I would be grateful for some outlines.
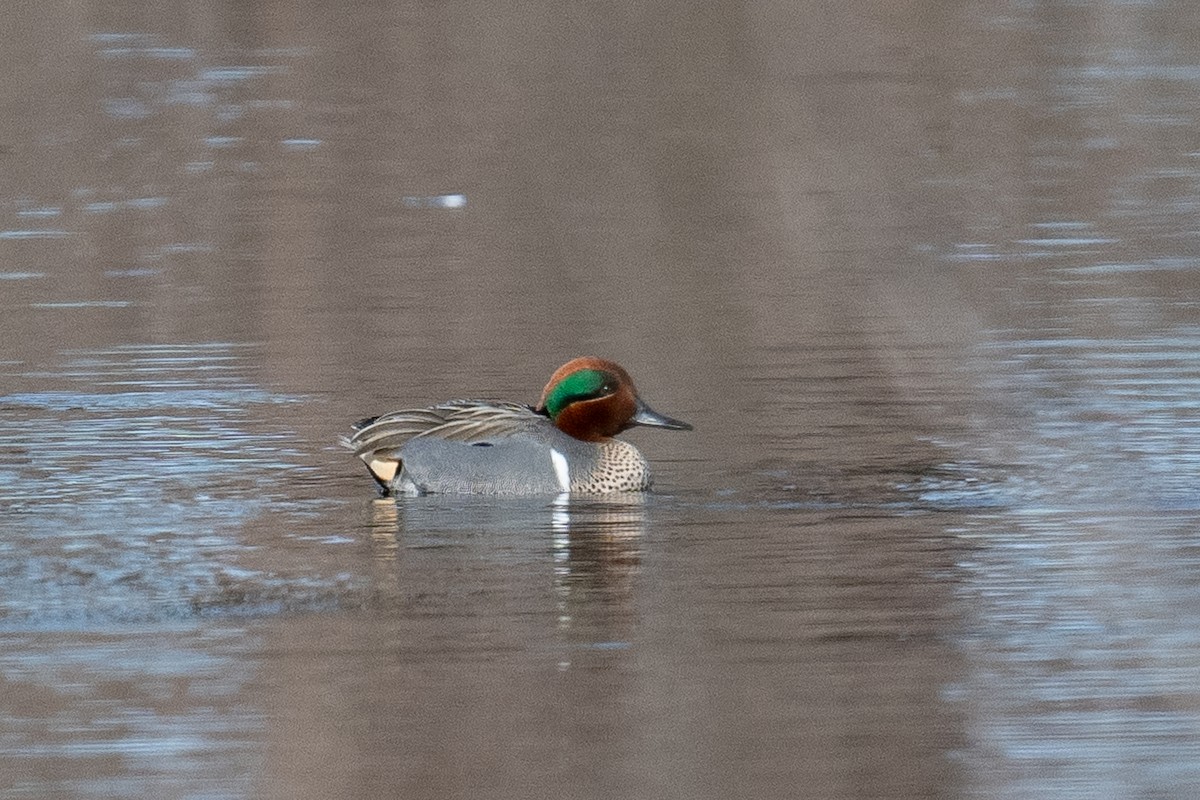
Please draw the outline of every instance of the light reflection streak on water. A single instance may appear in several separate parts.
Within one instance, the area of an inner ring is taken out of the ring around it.
[[[1047,486],[1063,495],[1108,507],[1128,502],[1142,508],[1198,508],[1194,477],[1200,470],[1200,400],[1195,391],[1200,385],[1200,329],[1181,328],[1157,338],[1036,337],[1020,330],[1003,334],[989,347],[990,355],[1011,365],[1003,372],[1003,395],[1016,406],[1033,430],[1021,436],[1031,450],[1030,460],[1052,465],[1058,471]]]
[[[1200,551],[1194,535],[1200,500],[1195,478],[1200,471],[1200,328],[1180,324],[1145,335],[1078,336],[1075,320],[1051,318],[1036,327],[994,332],[986,358],[1005,367],[996,374],[996,391],[1018,426],[1007,434],[990,431],[1008,452],[1019,452],[1033,481],[1033,490],[1012,495],[1008,506],[975,517],[954,533],[970,547],[958,564],[962,576],[957,589],[965,619],[961,644],[974,665],[964,682],[946,688],[946,698],[968,708],[970,743],[961,755],[970,769],[976,794],[989,797],[1118,797],[1158,790],[1173,796],[1194,796],[1200,785],[1200,601]]]
[[[296,478],[305,471],[291,431],[281,424],[247,426],[247,413],[255,407],[294,403],[297,399],[260,389],[244,375],[250,349],[212,342],[200,345],[138,346],[68,353],[61,369],[15,374],[17,383],[52,389],[18,391],[0,398],[1,475],[6,482],[3,516],[8,534],[0,548],[0,627],[49,626],[67,623],[188,618],[209,607],[221,608],[226,590],[238,598],[250,588],[248,610],[259,600],[273,606],[312,591],[313,586],[277,580],[237,567],[241,527],[263,514],[280,512],[278,481]],[[262,412],[257,419],[278,419],[278,415]]]
[[[984,545],[959,564],[965,577],[958,592],[973,618],[962,644],[977,665],[966,684],[947,688],[947,698],[970,706],[974,741],[967,757],[987,796],[1002,797],[1092,796],[1122,796],[1133,786],[1158,786],[1187,797],[1200,786],[1194,767],[1200,759],[1200,588],[1195,576],[1200,565],[1200,549],[1194,544],[1193,513],[1149,519],[1140,514],[1031,513],[1018,520],[1006,515],[961,532],[965,539]]]
[[[294,436],[267,408],[300,400],[260,388],[247,374],[257,358],[255,346],[216,343],[132,346],[66,352],[57,368],[29,370],[12,361],[8,383],[21,389],[0,397],[0,479],[4,486],[0,519],[0,746],[0,756],[30,778],[11,787],[17,797],[83,792],[91,796],[147,796],[143,776],[151,775],[163,797],[201,793],[245,796],[251,788],[264,721],[261,710],[244,702],[245,684],[254,673],[255,639],[237,622],[241,618],[277,614],[293,608],[325,608],[356,588],[354,575],[279,574],[243,562],[258,545],[247,537],[247,525],[262,516],[286,527],[285,512],[302,507],[295,500],[281,501],[280,481],[294,480],[305,471],[294,445]],[[57,774],[89,776],[85,782],[54,783]]]

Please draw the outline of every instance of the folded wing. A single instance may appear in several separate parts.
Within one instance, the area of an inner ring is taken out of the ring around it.
[[[342,440],[366,465],[377,482],[387,491],[402,465],[401,448],[412,439],[430,438],[484,445],[507,438],[532,426],[544,423],[546,418],[525,405],[505,402],[468,400],[453,400],[427,408],[398,410],[376,417],[364,419],[354,425],[354,433]]]

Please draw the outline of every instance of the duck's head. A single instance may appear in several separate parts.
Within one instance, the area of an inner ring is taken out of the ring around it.
[[[581,357],[569,361],[552,375],[543,392],[537,408],[538,412],[546,414],[560,430],[578,439],[586,441],[601,441],[631,427],[640,425],[679,430],[692,430],[692,425],[655,412],[639,398],[631,378],[621,366],[609,360],[593,357]]]

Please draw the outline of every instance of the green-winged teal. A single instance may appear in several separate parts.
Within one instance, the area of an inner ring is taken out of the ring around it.
[[[343,440],[366,465],[384,493],[409,494],[442,493],[514,494],[599,493],[646,490],[651,480],[647,462],[633,445],[611,437],[636,425],[691,431],[691,425],[656,413],[639,398],[629,374],[617,363],[591,356],[570,360],[552,375],[536,408],[511,402],[452,400],[428,408],[399,410],[355,423],[353,434]]]

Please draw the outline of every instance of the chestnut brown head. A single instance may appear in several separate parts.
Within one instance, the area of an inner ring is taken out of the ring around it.
[[[560,430],[578,439],[595,442],[609,438],[635,425],[641,425],[678,430],[692,430],[692,425],[654,412],[638,396],[631,378],[621,366],[609,360],[593,357],[580,357],[572,360],[558,369],[551,377],[542,394],[537,410],[547,415]]]

